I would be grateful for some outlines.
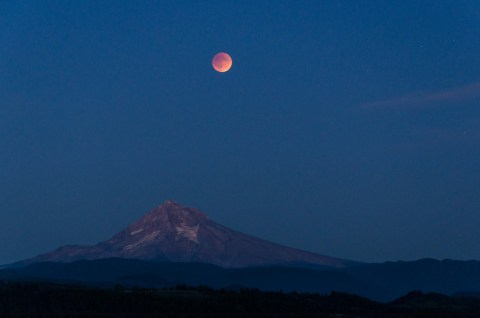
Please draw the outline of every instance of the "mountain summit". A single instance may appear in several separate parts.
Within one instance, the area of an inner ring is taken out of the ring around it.
[[[121,258],[162,261],[207,263],[229,268],[269,265],[314,265],[338,267],[344,267],[347,262],[342,260],[280,245],[250,236],[225,227],[212,221],[203,213],[197,209],[185,207],[171,200],[167,200],[163,204],[149,212],[139,220],[115,235],[109,240],[93,246],[63,246],[54,251],[20,262],[24,264],[28,264],[40,262],[70,262],[78,260],[90,260],[110,258]]]

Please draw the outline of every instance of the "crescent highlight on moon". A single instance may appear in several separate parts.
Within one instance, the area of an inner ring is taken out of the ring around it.
[[[232,60],[229,54],[222,52],[216,54],[215,55],[212,60],[212,65],[215,70],[222,73],[226,72],[231,68],[232,64]]]

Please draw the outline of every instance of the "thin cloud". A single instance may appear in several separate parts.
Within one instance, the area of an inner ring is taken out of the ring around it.
[[[367,102],[359,106],[363,109],[379,109],[412,108],[433,106],[449,104],[456,104],[460,102],[465,102],[480,99],[480,82],[475,83],[452,89],[439,92],[421,93],[411,94],[397,98],[379,101]]]

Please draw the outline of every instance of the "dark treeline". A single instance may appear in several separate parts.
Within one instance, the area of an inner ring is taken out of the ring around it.
[[[206,287],[191,288],[184,286],[161,290],[132,288],[127,290],[121,286],[111,289],[105,289],[66,285],[59,285],[44,283],[0,283],[0,317],[126,317],[253,317],[362,317],[396,318],[409,317],[433,317],[437,318],[450,317],[480,318],[480,299],[472,297],[450,297],[438,294],[426,294],[419,292],[413,292],[389,304],[378,303],[357,296],[341,293],[331,293],[327,295],[272,292],[263,292],[256,290],[216,290]]]

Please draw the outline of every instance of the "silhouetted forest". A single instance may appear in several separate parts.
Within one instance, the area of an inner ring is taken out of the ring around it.
[[[413,292],[388,304],[375,302],[361,297],[343,293],[331,293],[327,295],[300,293],[264,292],[256,290],[216,290],[206,287],[191,288],[187,286],[179,286],[169,289],[142,289],[136,288],[126,289],[120,285],[112,289],[105,289],[68,285],[61,285],[45,283],[2,282],[0,286],[0,317],[168,317],[291,317],[376,317],[380,318],[427,317],[443,318],[450,317],[480,318],[480,298],[470,297],[451,297],[440,294]]]

